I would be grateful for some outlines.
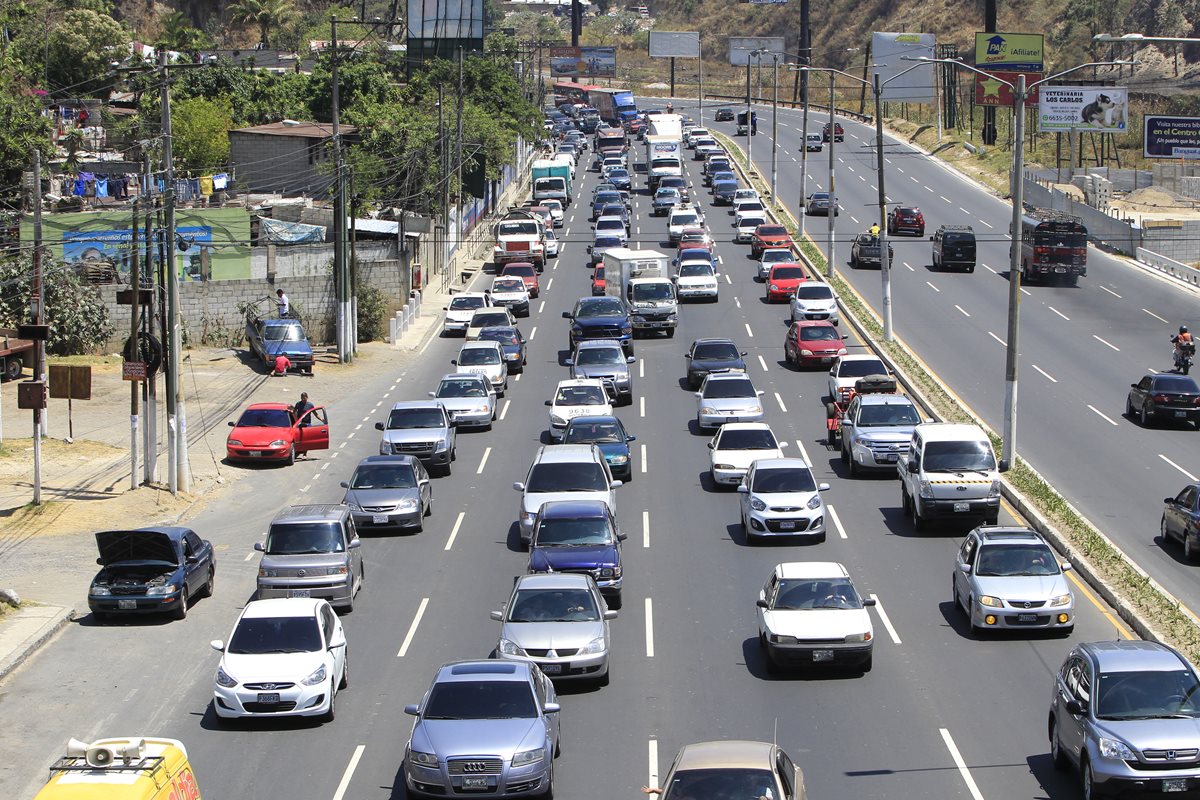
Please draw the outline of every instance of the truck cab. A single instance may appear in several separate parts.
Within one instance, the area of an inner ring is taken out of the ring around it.
[[[543,269],[545,264],[544,222],[539,216],[529,211],[513,208],[495,225],[494,232],[496,243],[493,248],[493,261],[498,271],[510,263],[524,261],[532,262],[539,270]]]

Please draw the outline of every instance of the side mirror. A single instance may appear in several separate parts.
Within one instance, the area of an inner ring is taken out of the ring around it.
[[[1082,715],[1084,712],[1083,708],[1077,700],[1071,699],[1066,702],[1065,707],[1067,712],[1073,715]]]
[[[376,422],[374,426],[376,430],[383,431],[384,429],[384,423],[380,422]]]
[[[543,708],[543,712],[548,714],[551,713],[556,713],[560,711],[561,707],[559,703],[555,702],[547,702]]]
[[[349,488],[349,482],[347,481],[341,481],[339,485],[340,485],[341,488]]]
[[[567,311],[563,311],[562,314],[562,318],[567,319],[572,319],[572,317],[571,312]]]
[[[494,621],[502,621],[503,617],[503,612],[499,610],[494,610],[490,612],[490,619]]]
[[[628,539],[628,534],[622,532],[617,534],[617,537],[618,541],[624,541]]]
[[[778,445],[780,449],[781,449],[785,448],[789,446],[789,442],[783,441],[785,442],[778,442]]]
[[[909,460],[907,463],[907,469],[909,473],[914,474],[918,473],[918,463],[914,460]]]
[[[1060,568],[1065,572],[1073,569],[1071,562],[1065,561],[1060,564]]]
[[[223,640],[215,639],[210,641],[210,647],[215,650],[219,652],[223,652],[225,648],[225,644]]]
[[[525,484],[522,482],[514,482],[512,486],[514,490],[519,491],[525,491]]]
[[[236,427],[236,423],[234,421],[230,421],[227,423],[230,428]]]
[[[964,563],[959,565],[959,570],[964,574],[970,574],[972,570],[972,566],[968,563]]]
[[[543,401],[545,406],[549,407],[553,405],[553,401],[549,400]]]
[[[1167,497],[1166,499],[1165,497],[1163,502],[1167,504],[1174,505],[1176,501],[1175,502],[1175,498],[1171,497]]]
[[[260,552],[265,552],[265,548],[263,542],[255,542],[253,546],[253,550]]]
[[[436,397],[436,392],[432,391],[430,391],[427,393],[430,398]]]
[[[1130,386],[1135,389],[1138,388],[1138,384],[1134,383],[1131,383]]]
[[[104,564],[104,559],[101,557],[97,557],[96,561],[97,565],[101,565],[102,567]]]
[[[936,238],[932,235],[930,235],[929,238],[930,241],[934,241],[935,239]]]
[[[458,364],[456,357],[455,359],[451,359],[450,362],[452,364],[456,365]]]
[[[415,704],[407,704],[404,708],[404,713],[409,714],[407,715],[417,716],[419,712],[419,707]]]
[[[756,395],[761,396],[765,395],[765,390],[757,390]]]
[[[864,607],[872,607],[876,606],[877,602],[874,598],[867,598],[862,601]]]
[[[607,620],[616,619],[618,615],[618,612],[614,610],[605,610],[603,615],[603,619]]]
[[[626,363],[629,364],[635,363],[637,359],[633,356],[628,356],[626,359]]]
[[[749,494],[749,488],[745,483],[741,483],[736,487],[736,491],[740,494]]]
[[[769,609],[770,607],[768,603],[765,599],[761,599],[761,598],[756,601],[756,607],[764,609]]]
[[[611,488],[617,488],[624,485],[624,481],[620,480],[613,480],[611,484]]]
[[[566,357],[568,358],[564,359],[564,364],[567,366],[574,366],[574,361],[573,357]]]
[[[449,310],[448,306],[443,306],[442,310],[444,311],[448,311]]]
[[[361,539],[356,537],[350,541],[348,545],[348,549],[359,549],[361,546]]]
[[[818,486],[818,491],[829,491],[831,487],[829,483],[819,483]]]
[[[702,393],[698,391],[693,393],[696,398],[700,398],[702,397]]]
[[[1006,459],[1001,459],[998,465],[998,471],[1002,473],[1009,471],[1010,467],[1010,462]]]
[[[740,351],[740,355],[741,357],[745,357],[747,354],[747,352],[745,351]]]

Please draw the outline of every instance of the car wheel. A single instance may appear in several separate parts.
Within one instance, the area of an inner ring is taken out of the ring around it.
[[[1058,733],[1056,721],[1052,718],[1049,724],[1049,741],[1053,766],[1060,771],[1066,770],[1069,765],[1068,759],[1062,749],[1062,745]]]
[[[1144,402],[1141,407],[1139,417],[1139,422],[1142,427],[1149,427],[1150,419],[1147,409],[1147,404]]]
[[[902,485],[901,491],[902,495],[902,511],[905,516],[909,515],[910,511],[910,502],[908,494]]]
[[[547,787],[541,798],[545,800],[553,800],[554,794],[554,780],[553,776],[554,768],[552,761],[547,774]]]
[[[849,475],[851,478],[855,478],[859,477],[861,471],[856,461],[852,458],[848,457]]]
[[[339,691],[348,687],[349,673],[348,650],[344,658],[342,675],[337,687]]]
[[[1128,418],[1133,418],[1134,412],[1131,400],[1127,397],[1125,412],[1125,416]]]
[[[295,463],[296,456],[296,452],[294,444],[290,446],[288,455],[285,461],[285,465],[290,466]]]
[[[913,498],[909,498],[908,506],[914,530],[918,532],[924,531],[925,527],[925,521],[920,517],[918,502]]]
[[[957,591],[957,586],[952,575],[952,583],[951,587],[952,593],[952,603],[956,612],[963,613],[965,610],[959,601],[959,597]]]
[[[840,456],[842,464],[851,464],[852,462],[850,455],[847,449],[847,442],[845,437],[843,437],[842,445],[840,449]],[[853,476],[853,467],[851,473]]]
[[[431,516],[433,509],[434,500],[431,494],[427,502],[423,513],[425,517]]]
[[[967,613],[970,625],[970,631],[971,635],[977,637],[981,636],[983,632],[981,628],[974,623],[973,610],[974,605],[973,600],[973,596],[968,595],[966,603],[967,607]]]
[[[615,610],[620,610],[623,604],[622,594],[620,590],[619,590],[606,601],[610,609]]]
[[[1196,561],[1200,554],[1197,550],[1194,537],[1188,536],[1185,531],[1183,538],[1183,553],[1185,561],[1192,562]]]
[[[1082,768],[1082,784],[1084,800],[1093,800],[1097,796],[1094,789],[1093,773],[1089,762],[1084,760]]]
[[[206,598],[212,597],[214,591],[215,581],[215,567],[210,566],[207,579],[205,583],[201,588],[199,595]]]
[[[335,719],[336,713],[336,698],[338,693],[336,690],[332,690],[330,694],[329,703],[327,711],[323,714],[321,718],[323,722],[331,722]]]
[[[670,339],[674,338],[675,328],[668,328],[666,331],[666,338]]]
[[[189,595],[186,585],[181,588],[179,605],[172,613],[172,618],[176,620],[182,620],[186,618],[188,613],[188,609]]]

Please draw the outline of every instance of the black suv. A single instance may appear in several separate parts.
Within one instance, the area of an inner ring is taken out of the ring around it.
[[[732,109],[728,108],[721,108],[716,111],[715,121],[719,122],[726,121],[734,121],[734,113]]]
[[[932,245],[932,262],[935,270],[956,269],[968,272],[974,272],[976,261],[976,243],[975,234],[971,226],[955,225],[941,225],[930,238]]]

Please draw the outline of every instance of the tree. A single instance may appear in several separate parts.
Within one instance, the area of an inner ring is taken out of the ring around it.
[[[51,354],[66,355],[93,353],[106,344],[113,332],[113,326],[106,307],[98,291],[81,279],[71,265],[64,265],[43,253],[45,316],[51,328],[47,349]],[[28,321],[32,271],[31,256],[27,255],[0,261],[0,285],[5,288],[0,294],[0,326],[9,327]]]
[[[14,43],[19,59],[33,71],[44,71],[49,85],[44,87],[57,97],[84,97],[104,95],[112,80],[109,74],[111,62],[127,57],[130,34],[113,17],[88,9],[73,9],[56,14],[44,36],[32,30],[25,31]]]
[[[197,97],[175,103],[172,109],[173,141],[174,156],[186,168],[194,170],[216,169],[227,164],[229,152],[228,130],[234,126],[228,101],[222,99],[214,100]]]
[[[292,21],[296,15],[296,9],[290,0],[239,0],[228,7],[229,19],[232,24],[241,26],[254,25],[259,28],[261,45],[269,48],[271,31],[279,28]]]
[[[186,52],[195,52],[210,45],[211,41],[206,33],[191,25],[189,18],[181,12],[176,11],[168,14],[163,23],[163,29],[156,43],[157,47],[165,49]]]
[[[4,120],[4,124],[0,124],[0,188],[0,204],[20,208],[19,188],[22,171],[30,168],[34,148],[50,142],[51,127],[50,120],[42,114],[43,102],[33,91],[28,81],[18,73],[16,66],[0,60],[0,86],[5,88],[0,93],[0,120]]]

